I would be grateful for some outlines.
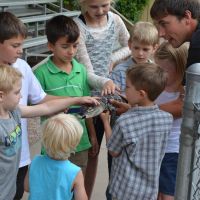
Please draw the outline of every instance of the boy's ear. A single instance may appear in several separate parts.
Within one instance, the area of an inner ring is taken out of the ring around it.
[[[153,48],[153,52],[154,54],[157,49],[158,49],[159,45],[160,44],[155,44]]]
[[[2,91],[0,91],[0,101],[2,101],[4,96],[4,92]]]
[[[128,46],[131,51],[131,45],[132,43],[130,39],[128,41]]]
[[[48,42],[47,45],[48,49],[53,52],[54,49],[54,45],[52,43]]]
[[[189,24],[191,23],[192,17],[191,11],[187,10],[186,9],[184,16],[186,20],[186,23]]]
[[[139,90],[140,96],[144,98],[145,96],[146,98],[147,94],[145,90]]]

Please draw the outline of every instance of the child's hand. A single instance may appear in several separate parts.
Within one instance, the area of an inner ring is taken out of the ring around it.
[[[102,112],[100,115],[100,117],[105,125],[105,123],[110,123],[110,112],[108,111],[104,111],[106,112]]]
[[[77,99],[78,103],[76,104],[82,104],[93,105],[97,105],[95,106],[99,105],[100,105],[100,104],[98,100],[100,98],[97,97],[93,97],[86,96],[82,97],[73,97]]]
[[[114,94],[115,93],[115,89],[116,90],[120,91],[120,89],[117,85],[116,86],[112,80],[110,80],[106,82],[103,87],[101,94],[103,97],[103,95]]]

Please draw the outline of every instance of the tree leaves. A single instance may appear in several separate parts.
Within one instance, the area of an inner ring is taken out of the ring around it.
[[[128,19],[134,23],[138,21],[140,19],[142,12],[144,8],[147,4],[150,1],[148,0],[118,0],[114,5],[115,9],[117,10]]]
[[[114,4],[113,3],[113,7],[117,10],[129,20],[133,22],[133,23],[137,22],[140,18],[143,10],[146,5],[148,4],[149,0],[116,0]],[[80,9],[78,5],[78,1],[76,0],[63,0],[65,7],[66,7],[71,10],[78,10]]]

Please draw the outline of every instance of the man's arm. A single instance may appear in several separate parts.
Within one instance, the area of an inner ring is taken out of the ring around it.
[[[182,116],[183,100],[180,98],[179,98],[175,100],[164,104],[160,104],[159,107],[162,110],[168,112],[172,114],[174,118],[178,118],[182,117]]]
[[[181,94],[176,100],[172,101],[162,104],[159,105],[159,108],[164,111],[168,112],[172,114],[174,118],[178,118],[182,117],[183,100],[183,96],[185,95]],[[120,115],[125,112],[130,108],[130,105],[126,103],[119,102],[115,100],[110,100],[111,104],[116,108],[116,111],[117,115]]]
[[[132,107],[127,103],[125,103],[114,100],[110,100],[110,102],[116,109],[117,116],[118,115],[122,115],[120,114],[124,113],[130,109]]]
[[[179,97],[176,99],[172,101],[165,103],[159,105],[159,108],[164,111],[168,112],[173,115],[174,118],[181,118],[182,116],[182,112],[184,101],[185,91],[183,86],[181,86],[180,91]]]

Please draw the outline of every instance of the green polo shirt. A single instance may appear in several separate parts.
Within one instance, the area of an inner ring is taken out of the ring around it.
[[[70,73],[69,74],[59,68],[52,62],[51,57],[47,60],[47,62],[41,65],[36,69],[35,69],[34,73],[38,79],[42,87],[47,94],[57,96],[75,96],[79,97],[84,96],[90,96],[90,91],[87,79],[87,73],[85,67],[74,59],[72,61],[72,69]],[[83,119],[84,120],[79,120],[82,125],[84,129],[83,135],[79,144],[76,149],[76,153],[90,148],[91,146],[88,136],[87,129],[85,124],[85,120]]]

